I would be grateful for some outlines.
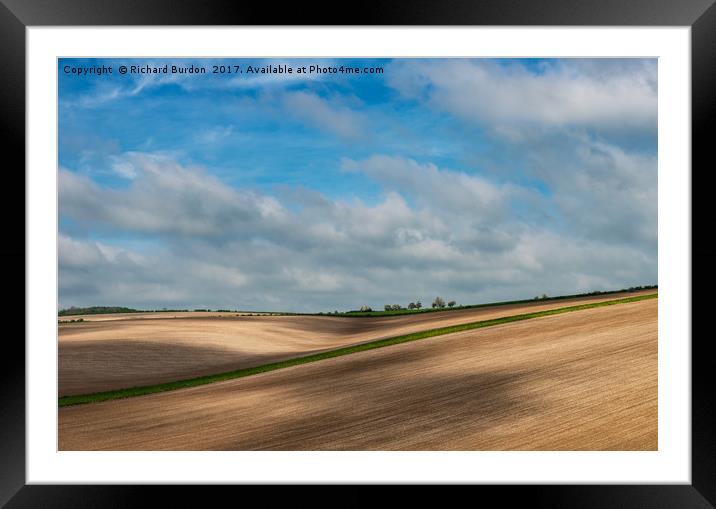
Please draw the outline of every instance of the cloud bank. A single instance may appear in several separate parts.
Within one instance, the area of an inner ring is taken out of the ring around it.
[[[332,200],[314,191],[298,189],[284,203],[276,197],[229,187],[200,168],[187,168],[166,157],[133,153],[125,156],[135,176],[127,188],[120,190],[101,187],[86,177],[60,170],[60,213],[71,220],[79,231],[131,232],[144,240],[139,252],[97,241],[60,235],[60,293],[69,303],[75,298],[98,303],[120,302],[137,306],[229,307],[243,309],[328,310],[327,303],[338,309],[430,298],[441,294],[465,303],[527,295],[539,290],[551,294],[564,287],[583,291],[651,280],[653,260],[638,249],[615,239],[593,240],[590,235],[578,236],[530,226],[514,219],[508,212],[510,202],[532,192],[513,185],[498,185],[480,178],[403,158],[377,155],[362,161],[344,160],[343,168],[380,182],[385,194],[380,202],[370,205],[359,201]],[[624,223],[615,212],[612,227]]]

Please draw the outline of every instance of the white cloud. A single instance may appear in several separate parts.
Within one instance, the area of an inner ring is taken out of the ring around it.
[[[433,164],[420,164],[413,160],[401,157],[377,155],[363,161],[356,161],[345,158],[342,162],[342,168],[347,171],[359,172],[393,190],[400,191],[415,197],[420,206],[437,206],[442,210],[448,210],[464,215],[479,216],[482,220],[493,219],[502,213],[508,199],[522,191],[511,185],[497,185],[478,175],[471,175],[461,172],[441,169]]]
[[[394,61],[386,73],[389,84],[407,98],[427,102],[435,108],[448,112],[466,121],[506,129],[516,125],[541,125],[549,127],[582,126],[593,128],[656,128],[657,108],[656,61],[624,60],[598,66],[586,60],[564,60],[556,64],[544,65],[538,74],[517,63],[502,65],[492,61],[455,59],[435,61],[408,59]]]
[[[234,125],[229,125],[227,126],[218,126],[206,129],[197,133],[196,137],[197,141],[203,144],[213,145],[224,142],[234,134]]]
[[[112,171],[121,176],[128,179],[134,179],[137,175],[137,171],[134,164],[129,160],[125,157],[117,156],[109,156],[110,163]]]
[[[642,244],[655,252],[657,245],[658,190],[657,173],[657,155],[651,153],[629,152],[616,145],[578,135],[556,137],[519,147],[527,153],[530,169],[551,191],[551,200],[559,209],[567,228],[576,236],[600,239],[603,243]]]
[[[271,197],[257,195],[251,192],[234,190],[199,168],[184,168],[165,155],[126,153],[119,164],[135,176],[128,191],[101,188],[88,178],[61,169],[59,176],[60,213],[79,219],[137,232],[171,235],[218,236],[242,231],[246,227],[252,227],[260,218],[270,218],[278,225],[285,215],[280,205]]]
[[[283,108],[287,114],[325,131],[347,139],[357,139],[364,135],[366,120],[362,114],[356,112],[345,106],[333,103],[312,93],[300,91],[298,92],[290,92],[283,95]]]

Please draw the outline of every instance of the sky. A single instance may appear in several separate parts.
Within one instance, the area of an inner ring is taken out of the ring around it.
[[[60,59],[58,63],[59,307],[106,305],[145,309],[194,308],[318,312],[421,302],[429,304],[436,296],[466,304],[610,290],[657,283],[657,59],[183,59]],[[346,67],[383,72],[295,72],[311,65],[324,69]],[[294,73],[253,73],[249,68],[288,66]],[[132,65],[168,69],[167,74],[131,72]],[[172,73],[170,68],[205,67],[205,74]],[[213,66],[233,71],[213,74]],[[114,72],[97,74],[102,65]]]

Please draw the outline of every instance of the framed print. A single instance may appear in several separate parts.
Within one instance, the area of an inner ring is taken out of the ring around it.
[[[126,484],[476,484],[527,484],[518,493],[543,506],[672,505],[709,508],[716,499],[713,441],[704,339],[692,333],[692,223],[708,212],[693,208],[691,167],[711,163],[705,130],[714,112],[714,6],[695,0],[684,5],[611,7],[589,2],[551,2],[537,12],[531,4],[385,6],[362,9],[348,26],[321,11],[271,13],[263,7],[188,4],[179,9],[157,2],[138,12],[110,3],[3,4],[5,148],[24,162],[25,230],[4,251],[9,263],[25,259],[26,338],[5,357],[2,499],[9,507],[131,503],[141,492]]]

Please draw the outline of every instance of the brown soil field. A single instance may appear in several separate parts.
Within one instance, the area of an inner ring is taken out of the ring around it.
[[[440,327],[578,304],[622,298],[655,291],[650,291],[562,300],[387,317],[269,316],[238,316],[234,313],[158,313],[89,316],[88,322],[59,325],[58,360],[58,383],[60,396],[89,393],[161,383],[244,368],[368,341]]]
[[[567,450],[657,450],[657,356],[658,304],[657,299],[556,315],[446,335],[359,353],[238,379],[158,394],[59,409],[59,450]]]

